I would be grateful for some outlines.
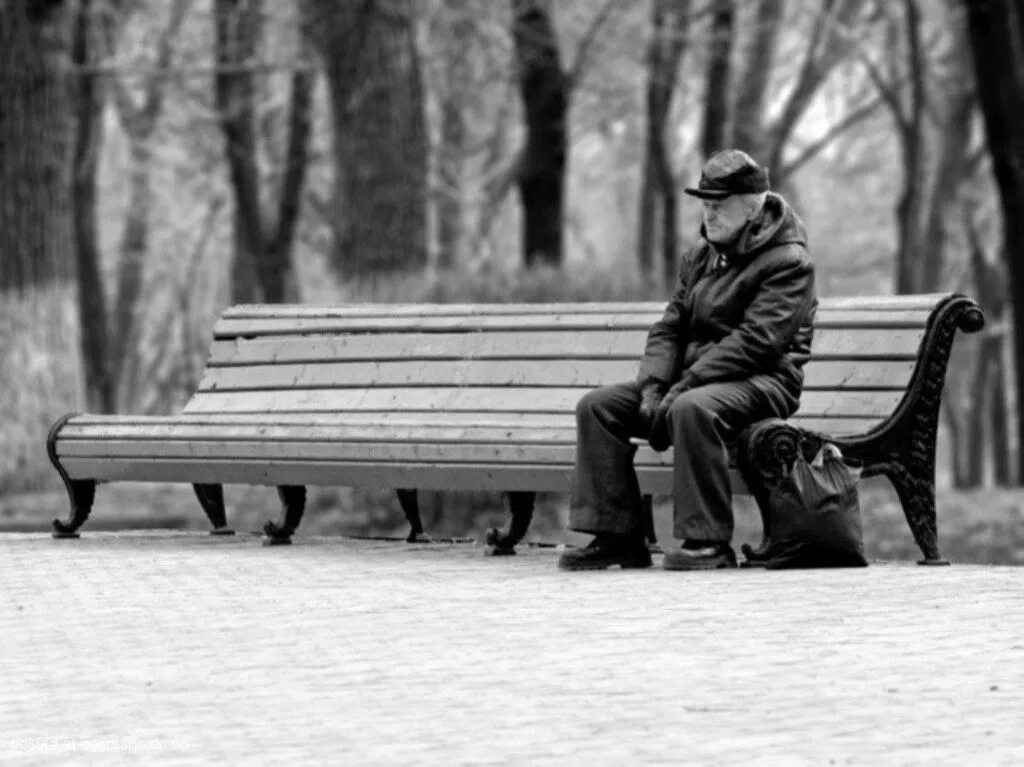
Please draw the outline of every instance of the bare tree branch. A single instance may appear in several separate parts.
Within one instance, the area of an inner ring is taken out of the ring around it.
[[[856,38],[853,33],[857,16],[864,8],[864,0],[823,0],[821,12],[816,18],[804,59],[794,85],[790,91],[783,108],[771,131],[769,167],[781,166],[782,152],[794,128],[807,109],[815,93],[827,77],[848,54],[855,44]]]
[[[571,92],[578,84],[585,71],[593,44],[598,34],[617,6],[621,9],[625,4],[626,0],[604,0],[603,4],[591,20],[578,45],[573,63],[567,70],[567,89]]]
[[[174,0],[171,7],[169,23],[161,32],[157,45],[158,54],[155,73],[150,77],[147,85],[143,108],[143,115],[148,123],[154,123],[161,110],[163,97],[166,90],[165,86],[174,52],[174,46],[182,24],[190,9],[193,0]]]
[[[881,99],[890,109],[901,131],[909,129],[909,119],[904,110],[903,105],[900,99],[896,83],[891,83],[886,79],[877,65],[866,56],[862,56],[860,60],[869,78],[878,92]]]
[[[192,0],[173,0],[168,25],[161,31],[157,45],[158,51],[156,64],[151,68],[143,69],[145,78],[143,104],[137,105],[125,81],[123,68],[110,66],[100,67],[99,71],[109,76],[115,102],[124,127],[134,141],[146,140],[152,132],[161,110],[166,83],[171,77],[174,46],[183,23],[192,5]],[[113,26],[113,21],[108,13],[104,28],[106,32],[108,51],[113,51],[113,37],[116,33]],[[120,22],[125,23],[126,18],[122,18]]]
[[[884,103],[881,97],[876,98],[852,110],[828,129],[825,133],[803,148],[795,158],[783,166],[774,175],[780,180],[792,176],[796,171],[820,152],[841,135],[876,112],[880,106]]]

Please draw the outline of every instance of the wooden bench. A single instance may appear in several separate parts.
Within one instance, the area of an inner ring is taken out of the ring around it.
[[[582,303],[578,304],[468,305],[235,306],[218,319],[202,384],[178,416],[67,415],[53,426],[47,452],[66,485],[72,507],[67,521],[54,520],[55,537],[73,537],[89,515],[98,481],[190,482],[216,533],[227,533],[222,484],[234,483],[276,486],[283,504],[283,520],[264,527],[269,542],[288,542],[303,514],[307,484],[394,487],[411,526],[410,540],[423,537],[414,489],[507,491],[511,514],[511,529],[487,534],[495,553],[510,553],[528,529],[535,491],[569,491],[575,452],[575,405],[584,392],[601,384],[633,379],[649,326],[662,315],[663,303]],[[934,460],[939,407],[947,362],[956,330],[977,331],[984,323],[976,303],[958,294],[826,299],[821,302],[800,411],[791,421],[761,424],[742,439],[735,485],[739,493],[776,475],[794,455],[800,436],[830,440],[864,464],[864,475],[886,474],[899,493],[911,529],[928,562],[941,562],[935,533]],[[642,446],[634,462],[645,494],[671,492],[671,455]]]

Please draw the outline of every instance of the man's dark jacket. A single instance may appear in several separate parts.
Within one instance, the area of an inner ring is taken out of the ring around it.
[[[787,202],[776,193],[769,193],[762,213],[745,227],[734,245],[720,254],[703,236],[684,260],[680,272],[680,282],[662,317],[651,329],[638,373],[639,384],[657,383],[662,390],[679,381],[684,390],[711,383],[746,379],[754,382],[780,417],[787,417],[797,410],[803,382],[803,366],[809,357],[817,302],[814,287],[814,267],[807,250],[805,227]]]

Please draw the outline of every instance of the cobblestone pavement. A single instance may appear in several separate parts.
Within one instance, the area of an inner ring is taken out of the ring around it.
[[[659,570],[559,573],[553,550],[529,548],[516,558],[492,559],[474,545],[428,545],[298,537],[294,546],[265,548],[254,535],[225,539],[196,534],[87,534],[79,541],[55,541],[42,535],[0,535],[0,563],[4,594],[0,609],[0,763],[103,763],[148,760],[193,763],[471,764],[1016,765],[1024,763],[1024,568],[887,564],[844,571],[672,573]]]

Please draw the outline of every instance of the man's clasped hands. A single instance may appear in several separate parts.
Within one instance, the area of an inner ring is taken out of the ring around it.
[[[648,431],[648,442],[654,450],[661,452],[667,449],[671,443],[667,420],[667,412],[676,398],[690,387],[685,380],[681,380],[669,388],[663,395],[661,384],[654,382],[646,384],[642,389],[639,413],[641,419]]]

